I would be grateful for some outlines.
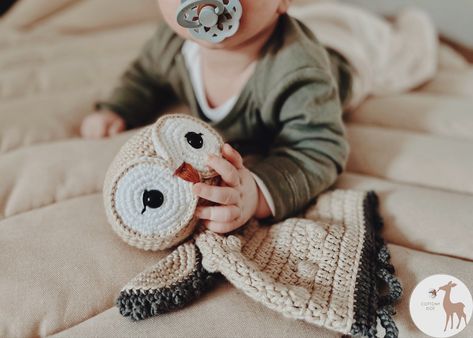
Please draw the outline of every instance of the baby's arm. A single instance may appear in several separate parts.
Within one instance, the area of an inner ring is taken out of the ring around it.
[[[270,193],[275,205],[275,219],[280,220],[301,210],[320,193],[334,183],[337,177],[342,171],[345,165],[348,154],[348,144],[345,138],[342,117],[342,110],[334,80],[328,72],[318,68],[304,68],[288,76],[266,96],[272,98],[269,106],[262,111],[262,119],[267,125],[277,129],[278,133],[268,154],[262,161],[253,164],[248,168],[264,182]]]
[[[126,129],[138,127],[150,123],[158,117],[158,109],[175,97],[171,89],[166,75],[162,68],[161,58],[166,48],[167,35],[162,26],[155,34],[145,45],[138,58],[126,70],[109,98],[96,104],[97,111],[85,118],[81,127],[81,134],[85,137],[105,137],[122,131]]]

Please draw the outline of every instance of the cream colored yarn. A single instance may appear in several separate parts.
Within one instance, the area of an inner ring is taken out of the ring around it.
[[[203,255],[203,266],[209,271],[222,273],[230,282],[249,296],[270,308],[292,318],[305,320],[311,323],[344,333],[349,333],[353,322],[355,284],[364,237],[363,210],[364,192],[350,191],[337,191],[320,196],[317,204],[308,211],[305,218],[293,218],[271,226],[266,226],[253,222],[247,226],[241,234],[223,237],[208,231],[197,237],[196,243]]]
[[[181,282],[193,272],[197,263],[197,256],[195,244],[187,242],[181,245],[169,255],[131,280],[123,289],[126,290],[148,290],[158,288],[163,288]]]

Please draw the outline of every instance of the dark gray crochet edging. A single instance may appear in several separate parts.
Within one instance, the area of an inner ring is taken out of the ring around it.
[[[380,233],[383,226],[383,221],[378,211],[379,205],[378,195],[371,191],[367,193],[364,202],[364,214],[366,222],[365,226],[366,228],[363,248],[355,287],[354,322],[352,326],[350,334],[354,336],[362,336],[370,338],[377,338],[377,324],[379,319],[381,325],[386,331],[384,338],[397,338],[399,333],[393,318],[395,313],[394,305],[400,298],[402,294],[402,288],[400,283],[395,276],[395,271],[394,267],[390,262],[390,256],[389,251]]]
[[[122,290],[116,302],[121,315],[125,317],[129,317],[135,321],[143,320],[157,315],[166,313],[183,307],[190,303],[197,298],[214,285],[219,276],[218,274],[207,272],[203,267],[201,262],[203,258],[197,248],[196,267],[183,281],[161,289],[144,290],[140,289],[136,290]]]

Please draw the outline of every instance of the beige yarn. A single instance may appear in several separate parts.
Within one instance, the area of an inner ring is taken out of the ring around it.
[[[363,203],[366,193],[355,191],[335,191],[321,196],[318,202],[306,213],[305,218],[293,218],[271,226],[266,226],[253,222],[246,226],[242,233],[223,237],[209,231],[197,236],[196,243],[203,255],[202,265],[209,271],[222,273],[234,285],[252,298],[270,308],[294,319],[300,319],[344,333],[349,333],[352,325],[355,283],[364,235],[363,216]]]
[[[183,281],[186,277],[194,271],[196,264],[196,248],[194,244],[190,242],[181,245],[169,255],[131,280],[122,290],[147,290],[166,287]]]

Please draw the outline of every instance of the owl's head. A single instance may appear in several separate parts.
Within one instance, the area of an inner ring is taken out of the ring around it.
[[[218,175],[206,166],[206,161],[209,154],[220,156],[223,141],[219,134],[205,123],[188,115],[174,114],[162,116],[154,125],[145,128],[127,142],[118,153],[107,172],[103,192],[105,207],[108,219],[116,233],[127,243],[136,247],[147,250],[161,250],[174,246],[192,234],[197,224],[195,210],[199,201],[192,191],[192,186],[198,182],[211,182]]]

